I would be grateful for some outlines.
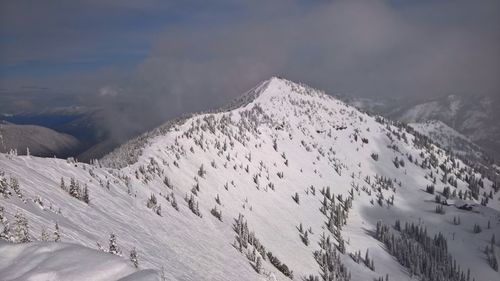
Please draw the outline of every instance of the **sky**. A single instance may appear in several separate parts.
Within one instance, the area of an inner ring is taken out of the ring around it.
[[[375,98],[386,97],[409,98],[456,94],[478,96],[500,94],[500,0],[350,0],[215,0],[211,1],[193,0],[134,0],[14,1],[0,0],[0,113],[24,112],[69,105],[80,105],[104,110],[102,125],[109,128],[115,138],[122,139],[184,113],[210,109],[224,104],[265,79],[277,75],[324,90],[328,93]]]

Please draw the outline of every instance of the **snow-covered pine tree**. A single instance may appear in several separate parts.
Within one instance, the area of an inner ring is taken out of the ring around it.
[[[147,206],[148,208],[152,208],[156,206],[157,204],[157,199],[155,195],[153,194],[151,194],[151,195],[147,202]]]
[[[475,233],[479,233],[483,230],[482,229],[478,224],[474,224],[473,228],[473,232]]]
[[[166,186],[170,189],[173,189],[173,186],[169,178],[165,176],[164,180],[163,181]]]
[[[468,280],[473,280],[470,277],[470,272],[466,273],[469,277],[466,279],[463,271],[455,266],[456,262],[448,251],[447,240],[443,234],[439,233],[432,238],[427,235],[427,229],[417,224],[411,223],[406,223],[396,236],[391,227],[384,225],[379,221],[376,230],[376,238],[387,246],[388,252],[394,256],[398,261],[402,265],[408,269],[411,275],[416,275],[420,276],[422,280],[441,280],[445,281]],[[429,265],[426,267],[422,266],[425,264]]]
[[[260,256],[258,256],[256,261],[255,268],[255,269],[257,273],[261,273],[262,271],[262,260]]]
[[[9,240],[10,240],[10,227],[7,219],[4,214],[4,207],[2,206],[0,206],[0,224],[1,222],[0,231],[0,239]]]
[[[21,192],[20,186],[18,181],[17,178],[15,178],[11,177],[10,180],[9,185],[10,183],[10,187],[18,197],[22,199],[23,198],[23,194]]]
[[[49,239],[49,237],[45,226],[42,226],[41,232],[40,241],[47,242]]]
[[[68,191],[71,196],[75,198],[80,198],[80,193],[81,193],[79,185],[78,181],[77,183],[74,178],[71,178],[70,182],[69,191]]]
[[[61,189],[66,191],[66,187],[65,182],[63,177],[61,177],[60,183],[60,187]]]
[[[157,204],[159,205],[155,208],[154,209],[155,213],[159,216],[162,216],[161,209],[161,204]]]
[[[8,189],[8,184],[6,178],[2,177],[0,177],[0,195],[3,195],[3,197],[8,198],[8,197],[10,194],[9,190]],[[0,176],[2,175],[1,173]]]
[[[205,171],[204,166],[202,163],[198,171],[198,176],[201,176],[199,177],[204,178],[206,173],[206,169]]]
[[[11,239],[13,243],[23,243],[30,242],[30,241],[28,221],[18,210],[15,215],[15,221],[14,228]]]
[[[54,242],[59,242],[61,237],[60,236],[60,229],[58,224],[56,221],[54,232],[53,231],[54,237]]]
[[[320,238],[319,244],[321,248],[320,250],[314,252],[314,256],[317,262],[320,267],[322,272],[321,277],[323,281],[348,281],[352,278],[350,273],[342,262],[339,255],[336,250],[333,244],[330,240],[330,236],[326,236],[324,232]],[[317,279],[310,276],[309,280],[317,280]]]
[[[116,239],[116,235],[113,233],[110,234],[109,243],[109,253],[110,253],[121,256],[121,251],[117,244]]]
[[[365,257],[364,262],[367,267],[370,267],[370,261],[369,254],[369,250],[367,249],[365,253]]]
[[[177,211],[179,211],[178,205],[176,201],[174,193],[172,191],[171,196],[171,206]]]
[[[308,231],[307,230],[304,234],[304,235],[301,236],[302,238],[303,243],[307,246],[309,245]]]
[[[130,252],[130,255],[129,256],[130,260],[133,264],[135,268],[138,268],[139,267],[138,256],[137,252],[135,247],[134,246]]]
[[[83,191],[82,199],[85,203],[89,204],[90,199],[89,198],[89,193],[87,184],[85,184]]]
[[[222,222],[222,210],[218,210],[217,207],[217,205],[215,205],[214,208],[211,209],[211,214],[218,219],[218,220]]]

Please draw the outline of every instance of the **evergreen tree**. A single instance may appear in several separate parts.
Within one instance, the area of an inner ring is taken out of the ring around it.
[[[171,196],[171,206],[177,211],[179,211],[178,205],[176,201],[174,193],[172,191]]]
[[[151,195],[147,202],[147,206],[148,208],[152,208],[156,206],[157,204],[157,199],[155,195],[153,194],[151,194]]]
[[[215,205],[214,208],[211,209],[211,214],[217,218],[218,220],[222,222],[222,210],[218,210],[217,207],[217,205]]]
[[[450,188],[451,187],[447,186],[445,188],[444,186],[443,193],[442,191],[444,197],[448,199],[450,195]]]
[[[109,243],[109,253],[111,253],[117,255],[121,255],[121,253],[120,249],[117,244],[116,239],[116,237],[114,233],[112,233],[110,234]]]
[[[89,198],[89,193],[87,184],[85,184],[83,192],[83,196],[82,199],[85,203],[89,204],[90,199]]]
[[[398,261],[402,265],[407,268],[411,276],[415,275],[420,277],[419,280],[434,281],[465,281],[465,274],[460,268],[456,266],[456,262],[448,251],[447,240],[443,234],[439,233],[432,238],[428,236],[426,228],[419,225],[406,223],[397,234],[393,233],[392,228],[379,222],[378,221],[375,237],[386,245],[387,249]]]
[[[15,221],[13,235],[11,238],[14,243],[23,243],[30,242],[28,220],[18,211],[15,215]]]
[[[171,189],[173,189],[173,185],[171,183],[169,178],[167,177],[165,177],[163,181],[166,186]]]
[[[473,231],[475,233],[480,233],[482,231],[481,227],[477,224],[474,224]]]
[[[22,199],[23,197],[18,180],[15,178],[10,178],[10,187],[15,193],[18,197]]]
[[[261,273],[262,269],[262,260],[260,256],[258,257],[257,258],[255,268],[255,270],[258,272],[256,273]]]
[[[2,177],[0,177],[0,195],[3,195],[3,197],[8,198],[8,197],[10,194],[9,190],[8,189],[8,184],[6,179]]]
[[[326,237],[324,233],[323,233],[320,239],[320,243],[319,244],[321,248],[320,250],[314,252],[314,256],[317,262],[320,267],[322,272],[321,277],[323,281],[349,281],[351,278],[351,276],[347,269],[342,262],[338,253],[330,240],[330,237]],[[305,280],[318,280],[310,276],[310,278]]]
[[[62,190],[66,190],[66,187],[65,182],[63,177],[61,177],[60,186],[60,187]]]
[[[71,179],[69,189],[69,193],[72,197],[76,198],[80,198],[80,188],[78,183],[72,178]]]
[[[135,268],[138,268],[139,267],[138,256],[137,252],[135,247],[130,251],[130,255],[129,256],[130,260],[133,264]]]
[[[305,245],[308,246],[309,244],[308,231],[306,231],[302,236],[302,240]]]
[[[11,235],[10,231],[10,227],[7,219],[4,214],[4,207],[0,206],[0,221],[1,225],[0,232],[0,239],[9,240],[10,240],[10,235]],[[1,182],[0,184],[1,186]]]
[[[206,173],[206,169],[205,171],[204,166],[202,163],[198,171],[198,176],[201,176],[199,177],[204,178]]]
[[[49,237],[48,238],[48,234],[45,227],[43,226],[42,225],[41,234],[40,240],[45,242],[48,241]]]
[[[57,222],[56,221],[55,228],[55,229],[53,233],[54,235],[54,242],[59,242],[61,237],[60,236],[60,230]]]

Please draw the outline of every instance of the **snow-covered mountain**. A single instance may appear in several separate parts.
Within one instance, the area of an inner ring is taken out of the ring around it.
[[[31,155],[44,156],[50,157],[55,156],[63,157],[69,155],[80,147],[80,143],[77,139],[70,135],[57,132],[51,129],[40,126],[32,125],[21,125],[0,121],[0,152],[6,153],[12,150],[17,150],[19,154],[26,154],[28,149]]]
[[[428,121],[438,120],[465,136],[474,143],[480,146],[483,150],[487,151],[490,158],[500,159],[500,127],[498,123],[500,119],[500,96],[487,96],[448,95],[434,98],[412,99],[397,99],[375,100],[367,98],[345,98],[348,103],[365,110],[383,115],[391,119],[401,121],[407,123],[424,123]]]
[[[415,130],[431,139],[442,147],[451,151],[464,157],[471,157],[478,160],[483,159],[486,157],[480,147],[475,144],[468,138],[442,122],[437,120],[432,120],[420,123],[410,123],[409,126],[413,127]]]
[[[448,154],[412,128],[368,115],[320,91],[279,78],[273,78],[260,84],[225,109],[189,116],[172,121],[127,143],[91,165],[65,160],[1,154],[0,159],[0,216],[4,226],[9,225],[11,230],[2,232],[10,241],[45,240],[60,236],[60,240],[96,249],[101,248],[127,258],[135,247],[140,269],[154,269],[167,280],[380,280],[495,280],[499,278],[497,258],[500,237],[500,204],[498,190],[498,174],[491,169],[475,170]],[[56,223],[60,231],[53,235]],[[0,266],[0,276],[6,272]]]

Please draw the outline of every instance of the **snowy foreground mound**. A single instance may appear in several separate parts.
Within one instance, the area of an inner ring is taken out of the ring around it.
[[[499,280],[498,259],[500,240],[500,211],[498,171],[453,157],[410,127],[365,114],[317,90],[279,78],[272,78],[251,90],[234,104],[224,110],[172,121],[126,144],[103,159],[90,165],[66,160],[0,154],[0,236],[13,243],[40,240],[58,240],[108,252],[96,256],[113,258],[99,263],[99,267],[88,273],[113,272],[126,259],[137,254],[138,268],[156,270],[156,278],[166,280],[369,280],[433,280],[482,281]],[[41,261],[30,243],[13,246],[22,259],[16,259],[16,265],[26,268]],[[54,258],[54,274],[64,274],[63,268],[82,269],[87,262],[76,253],[73,258]],[[55,254],[74,251],[57,244],[40,245]],[[121,254],[119,263],[110,253]],[[14,278],[5,274],[0,281]],[[75,252],[91,250],[75,247]],[[123,274],[133,274],[124,269]]]
[[[147,281],[158,280],[158,275],[156,272],[149,270],[138,271],[124,259],[113,255],[104,253],[78,245],[73,244],[48,242],[42,243],[34,243],[12,244],[0,241],[0,272],[1,280],[29,280],[33,281],[62,280],[82,280],[105,281],[118,280],[123,281],[130,280]]]

